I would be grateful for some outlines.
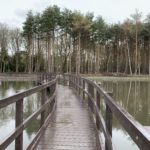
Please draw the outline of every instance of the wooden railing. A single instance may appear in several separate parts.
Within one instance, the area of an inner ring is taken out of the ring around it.
[[[88,104],[88,105],[94,117],[94,121],[97,127],[98,132],[101,128],[102,129],[105,139],[105,150],[109,150],[116,149],[113,147],[112,138],[112,119],[114,114],[115,116],[120,123],[128,133],[129,135],[140,149],[143,150],[149,150],[150,148],[150,135],[139,122],[138,122],[126,111],[121,106],[116,103],[112,97],[112,93],[108,93],[103,90],[99,85],[88,79],[80,77],[81,76],[71,75],[65,74],[64,76],[63,74],[63,79],[69,82],[69,85],[75,89],[78,95],[82,97],[84,100],[87,96]],[[102,114],[101,107],[101,101],[103,97],[105,104],[105,120]]]
[[[50,80],[55,79],[56,75],[55,73],[42,73],[41,75],[40,73],[38,80],[41,82],[46,82]]]
[[[0,102],[0,109],[6,107],[11,104],[16,104],[15,107],[16,107],[15,124],[15,130],[5,139],[1,142],[0,143],[0,150],[4,150],[5,149],[15,140],[15,150],[23,150],[23,130],[31,123],[33,119],[35,119],[40,115],[41,115],[41,119],[40,128],[37,133],[35,137],[31,143],[29,145],[27,149],[33,149],[38,141],[42,133],[46,127],[53,111],[55,108],[55,92],[57,79],[56,78],[50,81],[51,78],[46,75],[46,77],[43,75],[41,79],[46,78],[47,80],[47,82],[45,83],[41,81],[42,85],[37,86],[23,92],[21,92],[7,98],[1,99]],[[41,106],[38,110],[33,113],[27,118],[24,121],[23,118],[23,104],[24,98],[29,96],[35,93],[39,93],[37,92],[41,92]],[[48,80],[49,78],[49,82]]]

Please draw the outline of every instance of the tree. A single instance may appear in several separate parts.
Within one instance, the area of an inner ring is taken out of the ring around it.
[[[139,10],[137,8],[134,15],[133,13],[131,16],[134,22],[135,26],[135,74],[137,74],[138,69],[139,71],[140,74],[140,51],[138,51],[138,36],[140,28],[142,15],[142,12],[139,12]],[[139,65],[138,63],[139,61]]]
[[[6,72],[6,69],[8,69],[9,61],[8,53],[8,49],[9,37],[8,39],[9,35],[9,29],[7,25],[5,24],[1,24],[0,22],[0,68],[1,68],[0,72]]]
[[[32,57],[33,42],[33,31],[34,21],[34,17],[32,11],[30,11],[27,13],[27,17],[25,23],[24,21],[23,31],[23,35],[27,40],[28,57],[28,72],[31,73],[32,71],[32,61],[31,63],[32,59],[31,61]]]
[[[73,32],[76,34],[77,46],[76,52],[77,50],[76,57],[76,74],[80,74],[80,60],[81,44],[81,34],[90,29],[91,25],[91,23],[88,17],[83,15],[82,13],[78,11],[74,11],[73,14],[73,19],[72,24]]]
[[[96,53],[95,63],[96,67],[95,65],[96,70],[95,70],[98,74],[100,70],[100,64],[102,62],[102,57],[101,58],[100,59],[100,54],[102,56],[102,52],[104,50],[103,47],[104,49],[103,44],[104,46],[106,38],[106,34],[107,26],[104,20],[101,16],[98,16],[95,21],[94,21],[92,26],[93,40],[95,42],[96,46],[95,45],[96,49],[96,51],[95,55]],[[100,60],[101,59],[101,62],[100,61]]]
[[[54,49],[55,35],[55,31],[57,28],[60,16],[60,8],[58,6],[54,5],[55,6],[50,6],[45,10],[41,16],[41,26],[42,32],[46,34],[46,36],[48,47],[48,72],[53,72],[54,70]]]
[[[16,69],[15,70],[17,74],[19,71],[19,61],[20,51],[19,53],[22,42],[22,39],[20,30],[17,28],[10,31],[10,36],[12,48],[15,52],[15,60],[16,62],[15,67]]]

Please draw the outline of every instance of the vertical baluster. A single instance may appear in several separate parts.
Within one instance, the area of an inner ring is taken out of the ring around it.
[[[76,90],[76,94],[78,89],[77,87],[78,83],[77,82],[77,75],[75,78]]]
[[[90,92],[92,97],[94,101],[94,97],[96,96],[94,95],[94,88],[93,85],[91,85],[91,89]],[[93,103],[91,102],[91,110],[92,110],[92,112],[94,113],[94,106],[93,106]],[[92,100],[91,100],[92,101]]]
[[[46,89],[43,89],[41,95],[41,104],[42,106],[45,102],[46,100]],[[46,116],[46,111],[44,110],[41,114],[41,126],[44,124]]]
[[[78,87],[79,83],[78,76],[77,77],[77,94],[79,94],[79,88]]]
[[[75,75],[74,78],[74,88],[76,92],[76,81],[75,83],[76,79],[75,81]]]
[[[108,105],[106,103],[106,123],[105,121],[106,125],[106,128],[111,137],[112,137],[112,112]],[[105,142],[105,150],[110,150],[107,145],[107,142]],[[112,96],[112,92],[108,92],[107,95],[108,93],[111,97]],[[112,150],[112,145],[108,146],[111,147]]]
[[[71,74],[71,86],[73,89],[73,76]]]
[[[19,126],[23,121],[23,99],[19,100],[16,102],[16,107],[15,122],[15,127]],[[15,150],[23,150],[23,130],[20,135],[15,139]]]
[[[96,102],[98,110],[100,110],[100,94],[97,90],[96,95]],[[96,121],[97,129],[100,129],[99,118],[98,120],[98,115],[96,113]]]
[[[90,95],[91,93],[91,86],[88,82],[87,84],[87,90]],[[90,109],[91,107],[91,100],[89,96],[88,97],[88,105]]]
[[[81,83],[81,79],[82,78],[78,77],[78,94],[80,97],[81,91],[80,92],[81,88],[80,90]]]
[[[74,77],[72,75],[72,88],[74,88]]]
[[[85,81],[86,80],[82,79],[82,85],[83,89],[84,91],[85,90]],[[82,97],[83,95],[83,100],[85,100],[85,93],[83,90],[83,93]]]
[[[71,88],[71,77],[72,76],[68,75],[69,81],[69,85]]]

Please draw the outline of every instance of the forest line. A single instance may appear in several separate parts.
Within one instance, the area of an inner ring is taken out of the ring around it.
[[[62,9],[55,5],[47,7],[42,13],[33,14],[31,10],[27,14],[26,19],[23,25],[23,30],[16,28],[9,28],[6,24],[0,23],[0,72],[30,72],[28,73],[37,72],[70,72],[78,74],[83,73],[98,73],[105,72],[110,73],[110,72],[130,74],[150,74],[150,14],[147,15],[146,19],[142,19],[142,13],[137,10],[126,19],[122,23],[110,24],[106,23],[102,16],[94,17],[93,13],[88,12],[85,14],[79,11],[73,11],[66,8]]]

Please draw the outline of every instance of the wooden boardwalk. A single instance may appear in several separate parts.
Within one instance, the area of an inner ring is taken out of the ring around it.
[[[43,74],[40,78],[42,82],[37,86],[22,92],[14,94],[14,95],[0,100],[0,109],[4,108],[11,104],[15,104],[15,130],[8,136],[4,140],[0,141],[0,150],[5,150],[15,139],[15,150],[23,150],[23,132],[26,127],[36,118],[40,115],[41,117],[40,124],[41,126],[33,140],[30,143],[27,148],[27,150],[34,150],[32,149],[41,150],[99,150],[103,149],[107,150],[111,150],[115,149],[113,143],[112,138],[112,134],[113,116],[117,117],[116,118],[128,133],[128,134],[139,148],[139,149],[144,150],[149,150],[150,146],[150,133],[149,127],[142,125],[137,121],[127,112],[120,105],[116,103],[111,94],[105,91],[98,85],[92,81],[88,79],[80,77],[80,76],[64,74],[65,75],[59,77],[60,81],[65,81],[64,84],[67,83],[72,89],[66,86],[58,85],[56,89],[58,78],[53,75],[55,74]],[[23,118],[24,106],[23,106],[25,98],[35,93],[41,93],[41,107],[24,120]],[[102,101],[105,106],[104,114],[105,120],[102,114]],[[103,133],[103,138],[98,137],[99,132]],[[76,93],[72,92],[76,90]]]
[[[57,105],[56,110],[53,115],[51,121],[50,121],[48,126],[41,138],[35,149],[38,150],[90,150],[97,150],[98,148],[96,141],[97,141],[97,134],[96,129],[91,116],[89,112],[87,104],[80,100],[75,94],[72,90],[65,86],[59,85],[57,88]]]

